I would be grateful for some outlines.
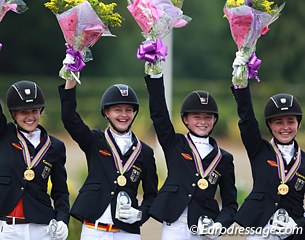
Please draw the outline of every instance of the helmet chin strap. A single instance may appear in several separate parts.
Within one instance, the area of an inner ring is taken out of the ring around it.
[[[190,133],[195,136],[201,138],[208,138],[211,134],[213,130],[213,129],[206,135],[205,136],[201,136],[195,133],[187,127]]]
[[[134,116],[132,121],[129,125],[127,129],[123,131],[118,129],[109,118],[107,118],[106,114],[105,117],[108,121],[114,130],[118,132],[119,133],[124,134],[128,132],[129,132],[130,129],[138,113],[138,111],[136,111],[136,114]]]
[[[295,140],[295,138],[296,134],[291,141],[287,143],[283,143],[276,138],[273,134],[271,129],[269,125],[269,121],[271,120],[266,120],[266,124],[269,130],[269,131],[277,144],[285,145],[289,145],[293,143]],[[300,122],[299,121],[298,127],[300,126]]]
[[[290,145],[294,142],[295,138],[295,136],[290,142],[286,143],[283,143],[277,139],[273,136],[276,143],[282,145]]]

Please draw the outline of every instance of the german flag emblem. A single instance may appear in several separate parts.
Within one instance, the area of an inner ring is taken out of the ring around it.
[[[181,155],[182,155],[184,159],[189,160],[193,160],[193,159],[190,154],[185,153],[181,153]]]
[[[111,156],[111,153],[107,150],[99,150],[99,153],[103,155],[104,156]]]
[[[15,149],[22,150],[22,148],[20,144],[18,143],[12,143],[12,145]]]
[[[270,166],[274,167],[278,167],[277,163],[273,160],[267,160],[267,162]]]

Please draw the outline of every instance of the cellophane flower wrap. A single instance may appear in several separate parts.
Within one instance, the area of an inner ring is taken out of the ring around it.
[[[232,73],[233,76],[232,81],[234,86],[246,86],[249,78],[255,78],[259,81],[258,75],[258,70],[261,60],[256,57],[255,53],[257,40],[269,31],[269,25],[278,19],[280,12],[284,7],[284,3],[280,7],[276,6],[271,7],[274,3],[267,0],[227,0],[227,1],[224,7],[224,12],[229,23],[232,36],[238,48],[244,58],[249,59],[247,65],[238,66]]]
[[[109,29],[109,25],[116,26],[120,26],[122,20],[120,14],[112,12],[115,5],[114,3],[109,8],[104,4],[96,0],[88,0],[90,1],[78,0],[71,1],[65,0],[52,0],[45,5],[55,14],[65,39],[67,48],[66,53],[71,54],[74,58],[74,64],[67,64],[63,63],[63,66],[59,72],[60,77],[66,80],[76,80],[79,84],[80,71],[85,67],[85,63],[93,59],[89,47],[91,47],[98,41],[101,36],[114,36]],[[64,6],[69,9],[62,12],[59,6]],[[94,8],[94,4],[99,7],[99,16]],[[104,14],[105,19],[109,18],[108,22],[102,20],[100,16]],[[105,13],[103,13],[103,9],[105,9]]]
[[[24,1],[20,0],[0,0],[0,22],[2,21],[5,15],[8,11],[12,11],[19,14],[24,12],[28,9]],[[1,42],[0,45],[0,51],[2,47],[2,46]]]
[[[182,27],[192,20],[190,17],[183,15],[183,11],[181,9],[183,4],[183,0],[128,0],[129,4],[127,8],[135,20],[142,30],[142,34],[146,40],[139,47],[137,54],[138,59],[142,60],[146,60],[145,65],[145,74],[157,74],[162,71],[161,62],[164,61],[167,54],[167,46],[162,43],[162,39],[174,28]]]

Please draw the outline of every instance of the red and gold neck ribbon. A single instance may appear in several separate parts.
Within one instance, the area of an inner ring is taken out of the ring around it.
[[[206,170],[203,169],[203,167],[202,160],[198,151],[195,146],[192,142],[188,135],[185,135],[185,136],[192,151],[193,156],[195,160],[195,164],[197,172],[201,175],[202,178],[204,178],[214,171],[214,170],[217,166],[222,156],[221,152],[218,146],[218,151],[216,155]]]
[[[17,136],[20,142],[20,144],[22,147],[22,149],[24,161],[28,167],[28,169],[31,169],[37,166],[41,160],[48,150],[51,144],[50,138],[47,134],[47,138],[44,144],[32,160],[30,154],[30,153],[25,139],[23,137],[17,129]]]
[[[301,153],[300,146],[298,146],[298,148],[296,160],[292,167],[291,168],[288,172],[286,176],[285,173],[285,168],[284,161],[282,155],[275,142],[273,137],[270,142],[276,154],[277,161],[278,165],[278,175],[282,183],[285,183],[289,181],[293,178],[300,166],[301,162]]]
[[[137,137],[137,144],[135,149],[130,156],[127,161],[125,165],[123,166],[120,156],[116,148],[109,135],[108,130],[110,129],[106,129],[105,133],[105,137],[108,144],[111,149],[112,153],[113,153],[115,165],[117,169],[120,173],[122,175],[131,168],[134,162],[135,162],[139,155],[141,151],[142,147],[141,143]]]

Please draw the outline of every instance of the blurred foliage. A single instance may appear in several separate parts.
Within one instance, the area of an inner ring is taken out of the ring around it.
[[[174,77],[185,78],[209,79],[216,81],[227,78],[231,75],[231,65],[237,49],[230,32],[228,22],[224,17],[223,8],[225,1],[216,1],[184,0],[183,13],[192,17],[190,24],[183,28],[174,30],[174,42],[173,46],[174,58],[174,65],[173,69]],[[10,12],[5,17],[0,26],[0,40],[4,45],[1,51],[0,64],[1,74],[27,74],[56,75],[65,56],[65,42],[55,16],[43,5],[45,0],[27,1],[29,10],[20,15]],[[285,80],[291,82],[301,82],[305,75],[305,60],[304,56],[305,48],[305,30],[301,23],[305,20],[303,10],[305,6],[305,1],[289,0],[277,21],[270,25],[270,31],[257,42],[257,56],[263,60],[259,75],[263,79]],[[144,39],[141,35],[140,29],[126,8],[128,0],[105,0],[104,3],[116,2],[118,5],[117,10],[124,19],[122,27],[111,30],[118,37],[102,37],[92,48],[94,61],[88,62],[82,73],[87,76],[132,76],[143,72],[143,62],[139,62],[136,58],[136,49]],[[279,6],[284,1],[276,1]]]
[[[100,99],[105,89],[114,84],[121,83],[132,86],[137,93],[140,104],[140,110],[136,120],[132,129],[142,140],[151,139],[154,131],[149,115],[148,96],[143,76],[127,77],[100,78],[96,77],[82,77],[82,85],[77,87],[77,96],[78,102],[77,109],[83,119],[91,128],[96,128],[105,129],[107,126],[107,122],[100,113]],[[236,111],[236,105],[230,89],[231,79],[217,81],[185,78],[174,79],[173,87],[172,104],[172,121],[176,131],[186,133],[186,129],[181,120],[180,115],[180,107],[185,96],[190,92],[196,90],[202,90],[209,91],[216,99],[219,110],[219,120],[213,132],[214,136],[233,138],[234,139],[239,138],[238,121],[238,117]],[[58,90],[57,86],[65,83],[59,77],[55,77],[32,75],[25,75],[21,77],[17,75],[0,75],[0,101],[5,104],[5,99],[6,91],[11,84],[22,79],[31,80],[37,82],[45,94],[46,101],[47,105],[44,111],[42,119],[42,125],[51,132],[56,134],[65,131],[60,118],[60,104]],[[265,79],[258,83],[251,80],[251,86],[254,109],[263,134],[270,136],[263,117],[263,111],[265,104],[270,96],[280,92],[285,92],[292,93],[304,106],[305,100],[301,83],[293,83],[281,81],[269,80]],[[301,129],[298,135],[300,137],[305,135],[305,130]],[[4,107],[7,117],[10,119],[7,109]]]

